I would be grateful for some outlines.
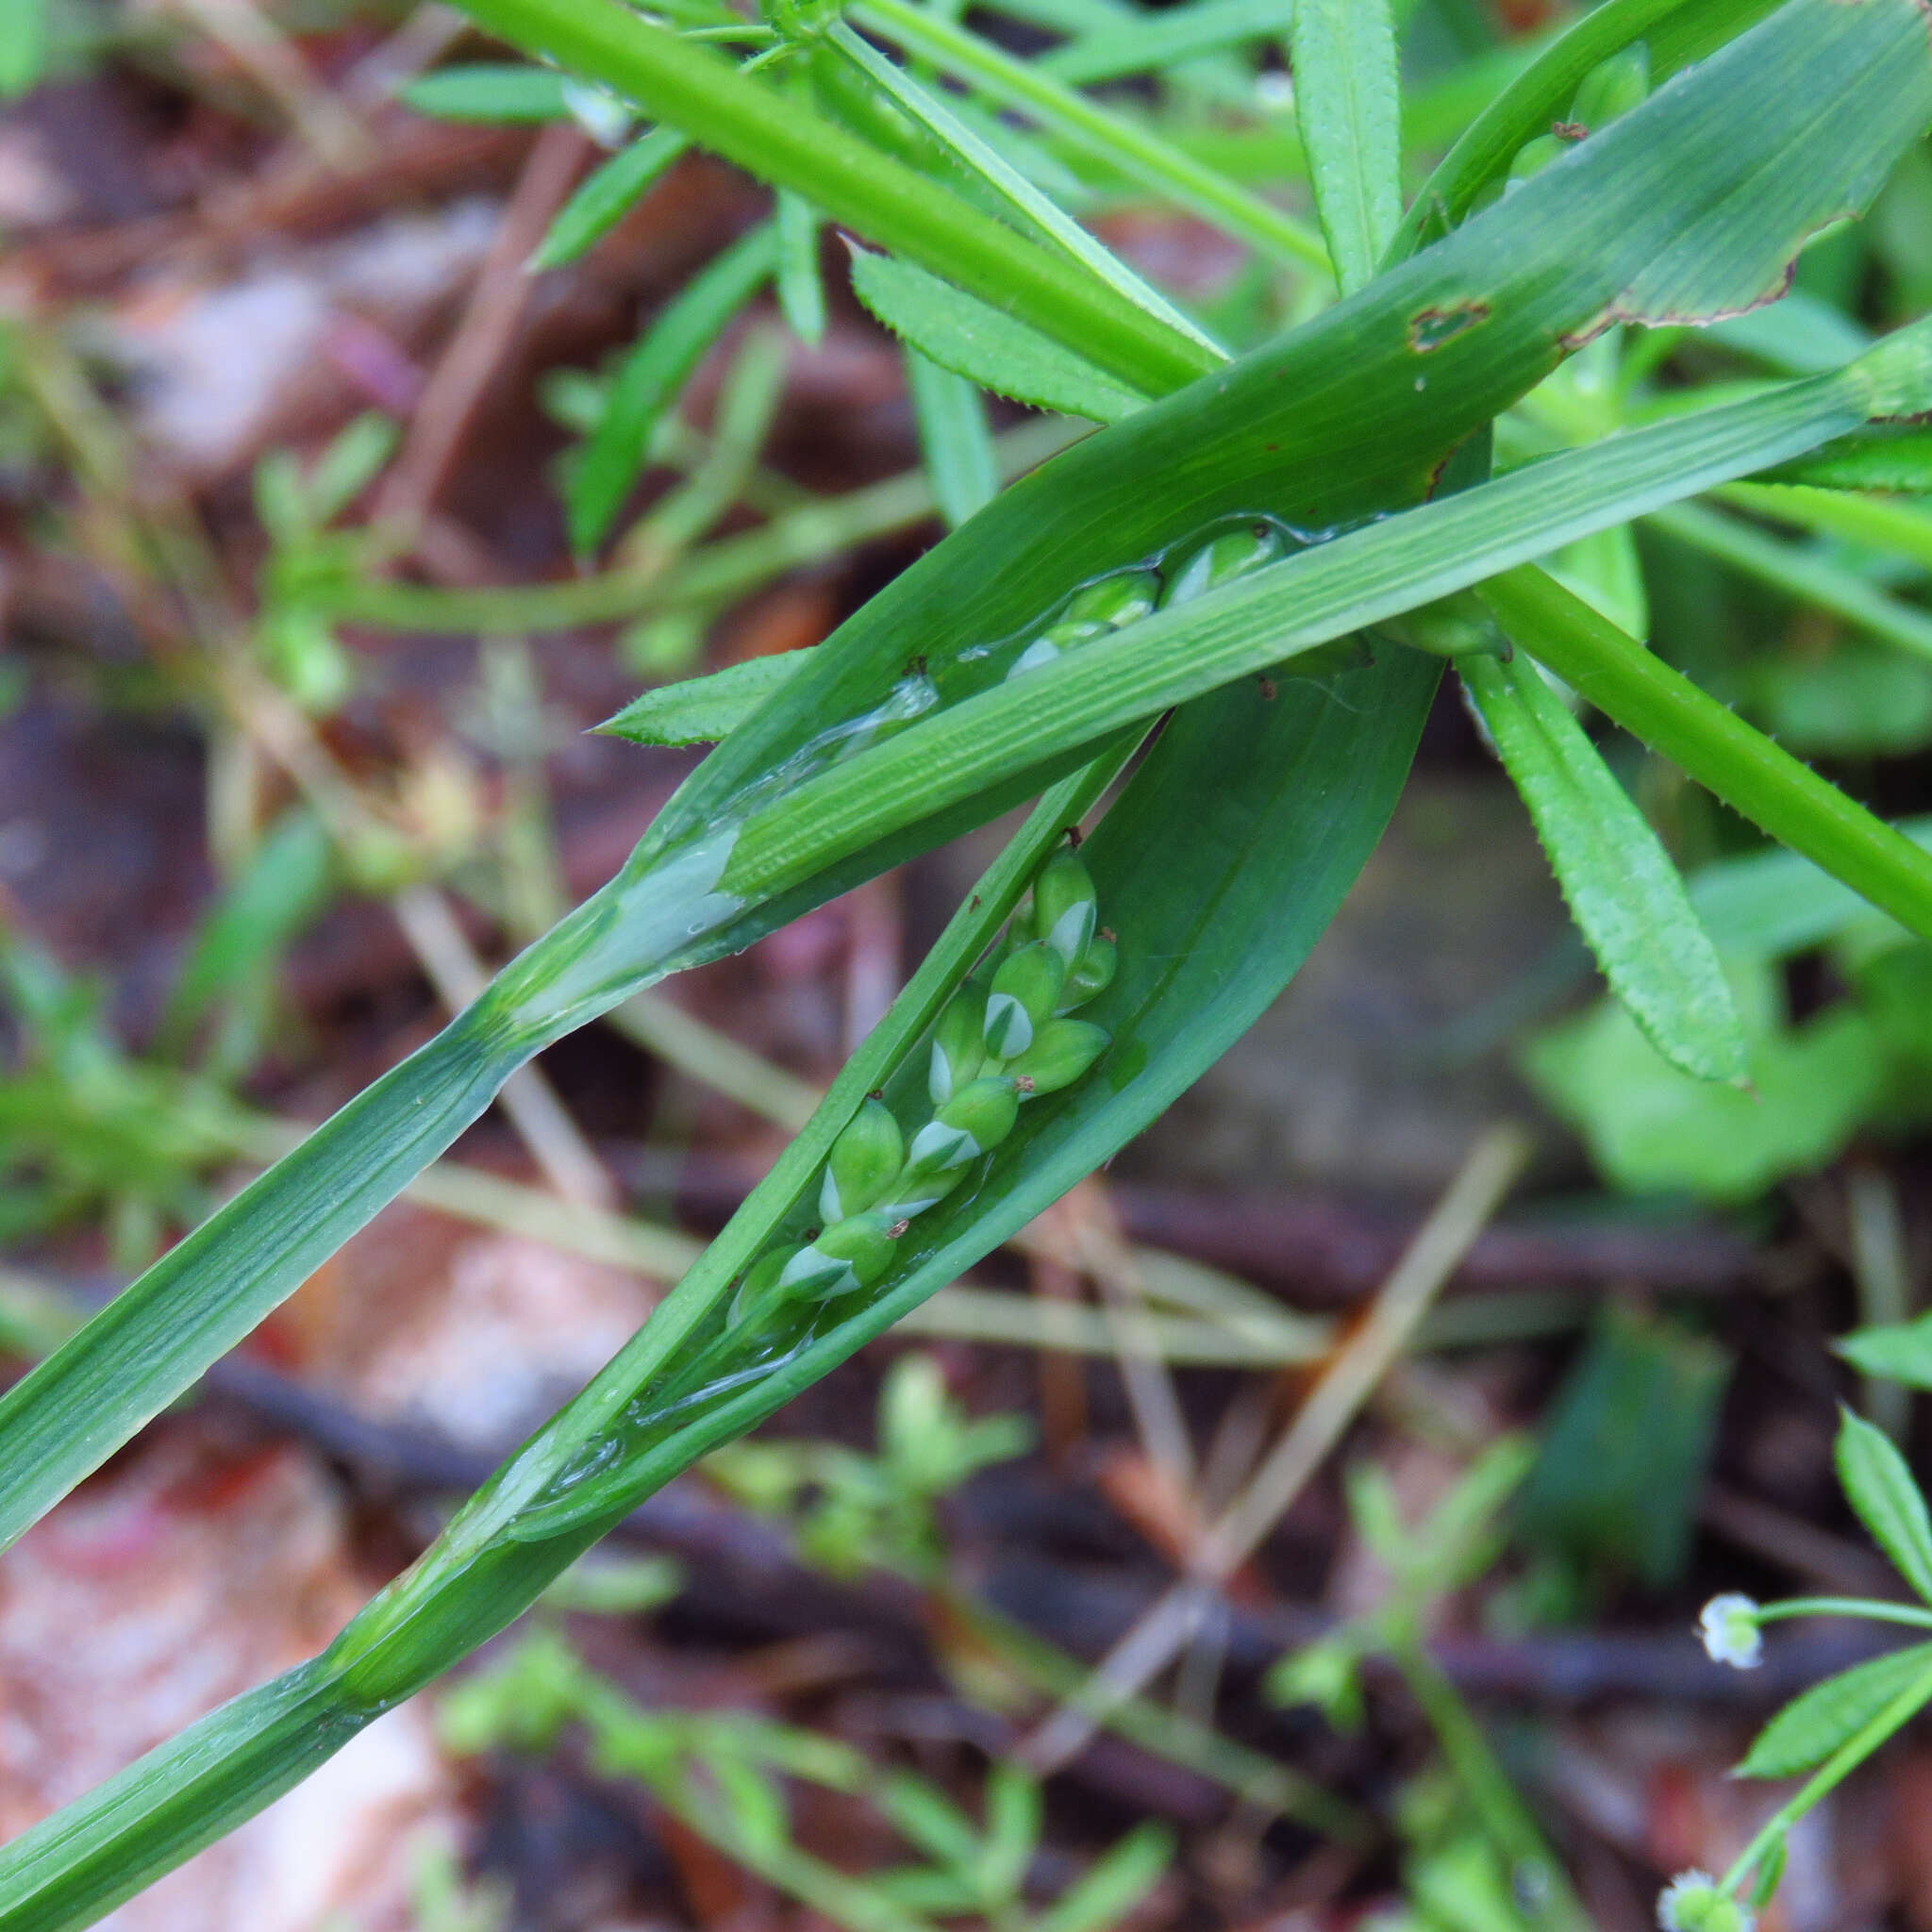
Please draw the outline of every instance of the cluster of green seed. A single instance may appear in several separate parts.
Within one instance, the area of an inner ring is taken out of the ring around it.
[[[1087,868],[1070,847],[1051,858],[1035,881],[1031,902],[1010,924],[1002,955],[989,975],[969,979],[948,1003],[935,1027],[927,1070],[932,1116],[908,1139],[896,1116],[876,1094],[868,1099],[834,1145],[821,1181],[819,1208],[824,1229],[807,1244],[774,1249],[754,1264],[737,1292],[729,1319],[734,1327],[788,1302],[826,1300],[876,1282],[886,1274],[910,1221],[958,1189],[974,1164],[1011,1134],[1024,1102],[1069,1088],[1089,1071],[1110,1041],[1105,1028],[1071,1016],[1112,983],[1118,962],[1114,940],[1097,927],[1097,899]]]
[[[875,1283],[887,1273],[911,1221],[957,1190],[974,1163],[1010,1135],[1025,1100],[1064,1090],[1085,1075],[1110,1041],[1104,1028],[1071,1016],[1111,983],[1117,965],[1114,940],[1097,927],[1094,888],[1074,851],[1065,848],[1045,865],[991,976],[969,980],[941,1013],[932,1040],[928,1078],[932,1116],[908,1138],[882,1098],[870,1097],[836,1142],[821,1182],[819,1210],[824,1228],[808,1243],[772,1249],[748,1270],[730,1307],[731,1327],[760,1319],[783,1304],[827,1300]],[[1118,572],[1080,587],[1016,656],[1006,675],[1019,675],[1154,612],[1184,602],[1288,555],[1291,539],[1265,517],[1232,520],[1182,548],[1175,562]]]
[[[1060,613],[1024,646],[1007,672],[1008,677],[1018,676],[1054,660],[1095,637],[1122,628],[1158,610],[1189,602],[1221,584],[1279,559],[1288,554],[1288,541],[1279,527],[1265,519],[1252,519],[1218,532],[1187,553],[1169,576],[1154,567],[1122,571],[1095,580],[1075,591]]]

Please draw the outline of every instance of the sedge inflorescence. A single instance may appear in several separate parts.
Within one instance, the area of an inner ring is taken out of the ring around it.
[[[1070,846],[1050,858],[1035,881],[1030,903],[1014,917],[991,972],[968,979],[942,1010],[932,1036],[926,1071],[930,1113],[909,1135],[881,1095],[869,1096],[835,1143],[818,1186],[822,1231],[807,1243],[776,1247],[758,1258],[738,1289],[728,1318],[733,1328],[789,1301],[824,1301],[876,1283],[886,1274],[912,1221],[958,1190],[976,1162],[1012,1134],[1024,1103],[1067,1089],[1086,1074],[1110,1042],[1106,1029],[1072,1015],[1110,985],[1118,964],[1114,938],[1098,927],[1096,892],[1086,866]]]

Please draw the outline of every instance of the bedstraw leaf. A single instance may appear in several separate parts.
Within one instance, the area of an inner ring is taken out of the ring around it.
[[[803,652],[789,652],[750,658],[718,671],[647,691],[596,728],[601,732],[645,745],[682,746],[721,741],[797,672],[804,660]]]
[[[567,119],[569,114],[565,76],[552,69],[517,63],[473,63],[442,68],[415,79],[400,92],[404,102],[418,112],[441,119],[489,123],[537,123]]]
[[[1932,1524],[1925,1501],[1902,1454],[1881,1431],[1847,1409],[1842,1412],[1835,1454],[1838,1474],[1847,1498],[1862,1523],[1919,1596],[1932,1602]]]
[[[909,346],[904,350],[904,360],[924,466],[942,517],[950,527],[958,527],[992,499],[999,490],[999,475],[979,389],[968,379],[937,364]]]
[[[720,255],[664,308],[624,361],[597,426],[569,484],[567,507],[571,542],[579,555],[591,551],[602,541],[641,473],[657,422],[729,321],[772,275],[777,263],[774,227],[768,222],[754,228]]]
[[[1733,1774],[1761,1779],[1796,1776],[1818,1766],[1894,1702],[1918,1679],[1924,1679],[1927,1698],[1932,1700],[1932,1643],[1920,1643],[1867,1660],[1830,1676],[1793,1699],[1764,1726]]]
[[[1007,315],[901,259],[855,248],[851,253],[854,291],[880,322],[932,362],[980,386],[1021,402],[1105,424],[1116,422],[1143,407],[1147,399],[1074,353]]]
[[[0,0],[0,99],[16,97],[31,90],[41,79],[46,58],[48,0]]]
[[[1868,1327],[1843,1337],[1834,1344],[1835,1351],[1858,1368],[1864,1374],[1897,1381],[1911,1389],[1932,1390],[1932,1312],[1906,1324]]]
[[[1460,674],[1501,760],[1522,796],[1569,906],[1612,989],[1652,1042],[1675,1067],[1701,1078],[1742,1086],[1748,1077],[1746,1041],[1718,956],[1690,903],[1682,880],[1667,853],[1576,721],[1532,662],[1520,655],[1507,662],[1480,657],[1461,663]]]
[[[777,238],[777,288],[781,310],[791,328],[806,342],[816,345],[823,338],[826,318],[824,291],[819,265],[819,215],[808,201],[791,191],[780,190],[774,199]]]
[[[1359,289],[1373,277],[1400,221],[1400,104],[1394,27],[1387,0],[1295,0],[1291,40],[1296,113],[1318,211],[1339,284],[1345,294]]]
[[[691,144],[687,136],[675,129],[659,126],[600,164],[576,189],[554,220],[528,265],[533,272],[558,267],[581,258],[629,211]]]

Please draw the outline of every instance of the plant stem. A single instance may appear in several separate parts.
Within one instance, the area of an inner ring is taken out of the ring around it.
[[[1024,321],[1151,393],[1163,393],[1216,365],[1211,354],[1118,296],[1073,265],[978,212],[954,194],[767,87],[740,74],[729,62],[608,0],[465,0],[464,11],[503,39],[609,88],[762,179],[801,192],[827,217]]]
[[[1932,938],[1932,858],[1666,664],[1535,565],[1523,565],[1484,583],[1480,593],[1507,634],[1591,703],[1776,839],[1811,859],[1922,937]]]
[[[931,484],[923,472],[914,471],[825,500],[800,505],[755,530],[708,543],[665,574],[625,567],[576,580],[488,589],[457,589],[377,580],[349,581],[327,592],[327,611],[342,620],[401,630],[499,634],[553,631],[631,619],[649,609],[708,605],[742,594],[790,569],[819,562],[855,544],[907,527],[934,513]],[[1062,449],[1080,429],[1060,418],[1024,425],[994,439],[994,450],[1002,478],[1008,480]]]
[[[1449,1764],[1494,1847],[1513,1867],[1511,1876],[1533,1874],[1546,1889],[1541,1907],[1524,1907],[1548,1925],[1565,1927],[1567,1932],[1587,1932],[1591,1923],[1563,1874],[1562,1868],[1490,1746],[1477,1721],[1445,1674],[1425,1652],[1410,1621],[1403,1618],[1388,1632],[1388,1654],[1427,1720]]]
[[[1755,1615],[1758,1624],[1804,1616],[1846,1616],[1932,1630],[1932,1609],[1881,1600],[1840,1597],[1793,1598],[1760,1607]]]

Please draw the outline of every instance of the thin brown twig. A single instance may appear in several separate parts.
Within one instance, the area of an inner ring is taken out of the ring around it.
[[[589,139],[572,123],[546,125],[533,144],[463,314],[429,380],[380,496],[376,517],[413,534],[439,496],[476,408],[516,335],[536,286],[524,266],[568,194],[592,148]]]
[[[504,1110],[552,1187],[568,1201],[602,1209],[614,1209],[619,1199],[615,1184],[541,1069],[528,1064],[510,1076],[498,1095]],[[391,902],[399,925],[442,1002],[454,1011],[469,1005],[484,989],[488,975],[467,941],[445,894],[432,887],[418,884],[396,893]]]
[[[1521,1174],[1531,1149],[1527,1135],[1507,1124],[1484,1135],[1390,1277],[1366,1319],[1334,1358],[1258,1470],[1201,1539],[1184,1579],[1173,1587],[1112,1649],[1077,1696],[1067,1701],[1029,1737],[1020,1755],[1041,1775],[1056,1769],[1084,1746],[1108,1710],[1145,1687],[1200,1630],[1219,1598],[1221,1585],[1252,1555],[1320,1465],[1407,1341],[1425,1310]]]

